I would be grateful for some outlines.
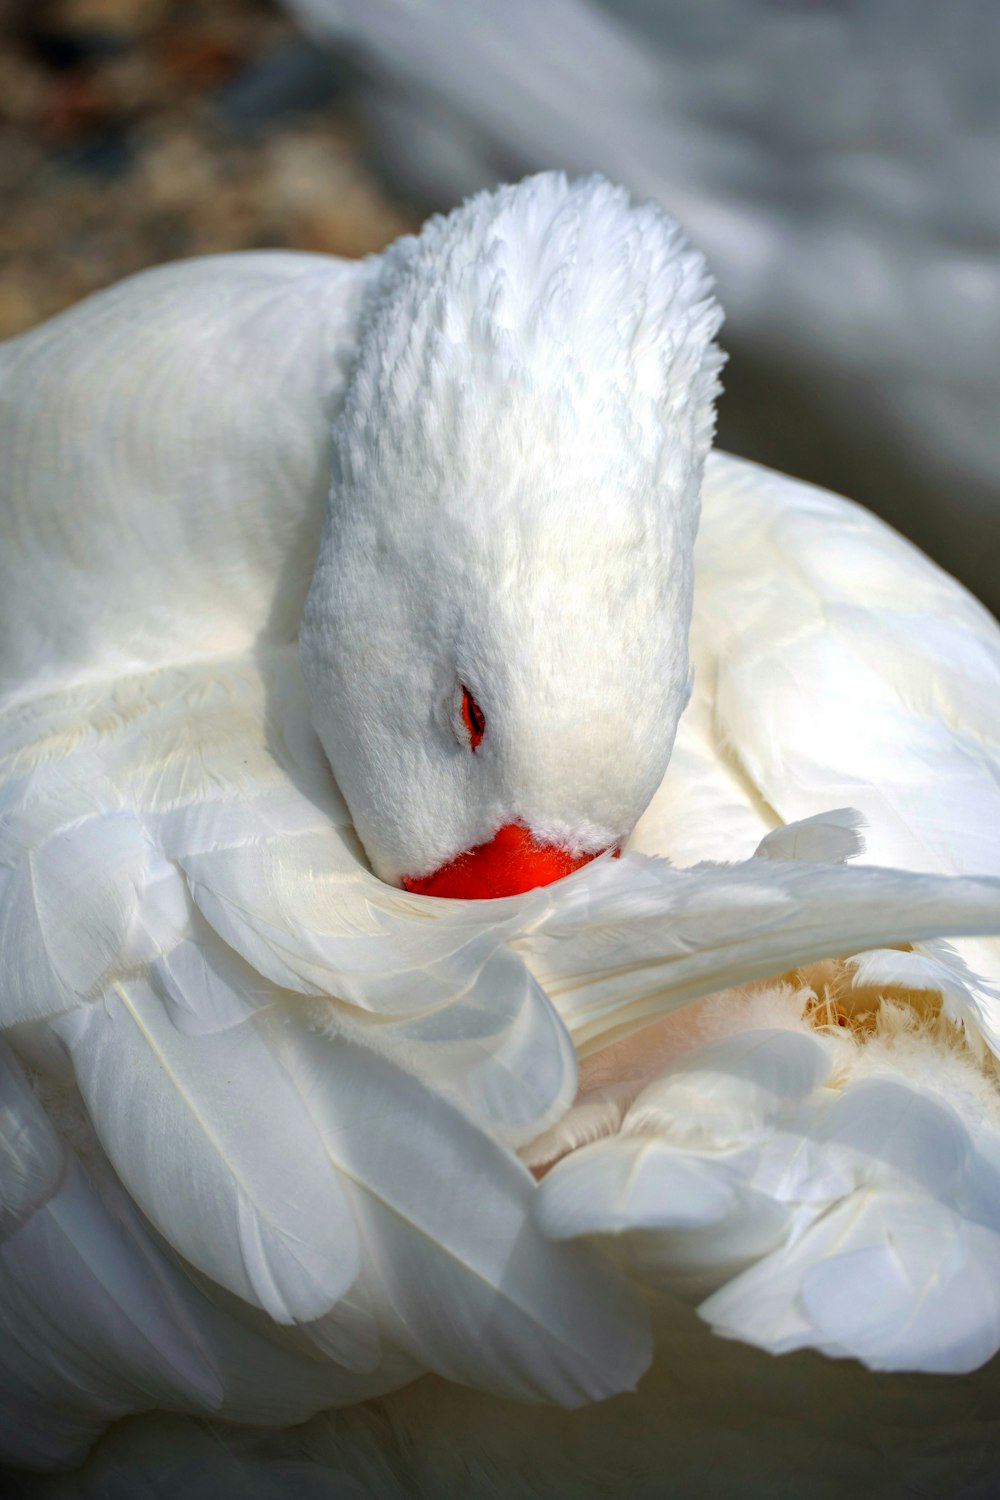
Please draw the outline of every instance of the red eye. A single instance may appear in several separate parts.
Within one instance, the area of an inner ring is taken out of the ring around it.
[[[484,713],[468,689],[463,684],[461,708],[462,719],[466,729],[470,746],[474,753],[482,741],[485,732],[486,722]]]

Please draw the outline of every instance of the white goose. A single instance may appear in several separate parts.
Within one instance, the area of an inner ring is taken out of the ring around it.
[[[9,1480],[14,1494],[150,1494],[601,1495],[663,1496],[665,1463],[679,1495],[835,1494],[863,1486],[883,1424],[913,1424],[905,1460],[878,1490],[936,1472],[970,1485],[989,1473],[988,1362],[1000,1346],[1000,995],[997,945],[933,941],[1000,928],[1000,855],[1000,635],[987,613],[901,539],[847,503],[717,454],[702,473],[711,435],[718,318],[703,267],[667,216],[597,179],[573,185],[553,173],[475,200],[361,266],[285,253],[195,261],[138,276],[4,348],[0,365],[3,511],[0,749],[0,1432],[9,1465],[75,1468],[109,1422],[155,1408],[251,1425],[228,1441],[176,1416],[123,1424],[72,1479]],[[864,812],[869,857],[923,874],[844,866],[860,843],[845,803]],[[695,690],[687,711],[693,554]],[[860,960],[809,971],[800,964],[853,952]],[[430,900],[427,894],[504,896],[489,902]]]

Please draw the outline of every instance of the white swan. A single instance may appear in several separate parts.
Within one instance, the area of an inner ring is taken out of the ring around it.
[[[0,1385],[4,1458],[34,1468],[76,1464],[115,1417],[158,1408],[280,1428],[346,1403],[315,1440],[349,1492],[597,1494],[628,1451],[633,1494],[661,1494],[663,1453],[702,1472],[707,1445],[727,1453],[716,1494],[748,1494],[745,1453],[789,1481],[829,1439],[821,1416],[782,1455],[780,1409],[806,1371],[823,1412],[851,1412],[857,1443],[837,1438],[842,1472],[861,1473],[879,1416],[938,1403],[957,1433],[981,1400],[981,1377],[918,1387],[808,1355],[766,1366],[693,1319],[769,1349],[820,1348],[885,1370],[971,1372],[1000,1348],[996,945],[935,946],[936,934],[990,934],[1000,919],[997,846],[997,627],[967,595],[879,523],[837,500],[719,455],[706,467],[691,705],[686,641],[698,483],[710,437],[716,317],[702,267],[667,216],[602,183],[548,175],[479,199],[363,266],[293,255],[227,257],[148,272],[5,347],[0,375],[4,502],[0,870]],[[111,1494],[116,1472],[192,1494],[192,1463],[214,1493],[303,1493],[302,1438],[242,1438],[208,1464],[199,1434],[151,1423],[113,1439],[69,1492]],[[515,1419],[529,1460],[510,1451],[508,1397],[574,1406],[633,1387],[650,1360],[650,1313],[635,1284],[653,1287],[660,1352],[641,1393],[575,1419],[550,1409]],[[422,888],[510,890],[580,865],[568,879],[493,903],[428,900],[370,873],[353,828],[380,876]],[[855,988],[845,964],[690,1007],[689,1002],[830,955],[871,950]],[[682,1443],[661,1409],[682,1351],[701,1430]],[[749,1424],[718,1411],[710,1393],[720,1376],[772,1410]],[[592,857],[630,838],[636,849],[743,862],[677,870],[661,859]],[[924,874],[844,866],[859,842],[845,802],[865,811],[870,855]],[[404,1386],[424,1370],[455,1384],[419,1382],[378,1407],[351,1405]],[[385,1419],[399,1436],[373,1451],[366,1425]]]

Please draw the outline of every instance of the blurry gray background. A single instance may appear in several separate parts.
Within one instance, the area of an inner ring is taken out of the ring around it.
[[[31,7],[8,2],[0,52],[0,189],[7,211],[0,233],[0,327],[14,332],[88,289],[160,258],[249,245],[287,244],[345,254],[364,253],[473,190],[545,165],[604,172],[671,208],[710,258],[728,317],[723,340],[730,353],[718,435],[722,445],[848,494],[877,510],[1000,610],[1000,7],[995,0],[432,0],[288,0],[285,15],[267,0],[49,0]]]

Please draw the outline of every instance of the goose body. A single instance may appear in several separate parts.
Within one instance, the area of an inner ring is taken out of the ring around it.
[[[906,542],[849,503],[718,453],[704,467],[687,705],[691,552],[716,362],[704,274],[671,225],[605,187],[543,177],[474,204],[383,260],[355,266],[306,255],[229,256],[145,273],[6,347],[0,368],[4,503],[0,868],[0,1381],[4,1460],[17,1466],[75,1469],[107,1426],[130,1413],[174,1412],[115,1429],[81,1476],[23,1482],[24,1493],[110,1494],[121,1473],[179,1495],[198,1475],[215,1492],[390,1494],[601,1494],[624,1464],[632,1495],[659,1494],[668,1451],[683,1495],[720,1444],[716,1495],[799,1492],[819,1451],[858,1487],[885,1422],[914,1427],[898,1493],[932,1462],[969,1485],[989,1476],[1000,1327],[1000,1105],[993,1059],[1000,1035],[999,634],[988,614]],[[407,718],[414,674],[393,668],[381,625],[414,605],[385,596],[359,629],[335,546],[351,529],[358,577],[403,538],[435,630],[414,637],[432,662],[457,618],[459,661],[427,716]],[[425,559],[406,499],[454,438],[467,486],[511,462],[504,498],[534,546],[526,563],[470,500],[461,545],[484,569],[464,574],[440,527]],[[433,900],[399,884],[470,860],[508,825],[582,864],[568,879],[490,902]],[[478,284],[461,257],[470,212],[515,247],[479,246],[496,283],[480,354],[510,377],[494,432],[472,370],[446,378],[453,300],[433,306],[420,257],[431,245],[475,328]],[[629,349],[627,401],[597,388],[620,354],[612,338],[594,375],[521,347],[543,308],[541,331],[616,329]],[[657,271],[667,289],[629,308],[580,295],[579,226],[595,211],[607,221],[620,297]],[[585,607],[632,572],[641,543],[668,579],[600,617],[608,639],[589,642]],[[455,688],[512,660],[508,692],[475,683],[487,722],[481,748],[454,721]],[[395,318],[411,272],[431,323],[415,353]],[[563,575],[523,477],[535,473],[566,540]],[[538,391],[563,392],[537,442],[515,440]],[[653,743],[600,707],[613,671]],[[327,698],[337,597],[352,680]],[[184,1414],[248,1426],[211,1455]],[[551,584],[582,577],[580,600],[547,602],[538,558]],[[398,812],[402,800],[425,788],[433,818]],[[399,430],[370,423],[390,410],[409,379]],[[574,397],[590,425],[567,457]],[[530,750],[501,742],[504,719],[522,724]],[[633,414],[627,463],[608,443]],[[626,500],[599,532],[615,475]],[[647,620],[656,682],[635,631]],[[555,240],[552,266],[523,254]],[[519,608],[528,647],[508,634]]]

